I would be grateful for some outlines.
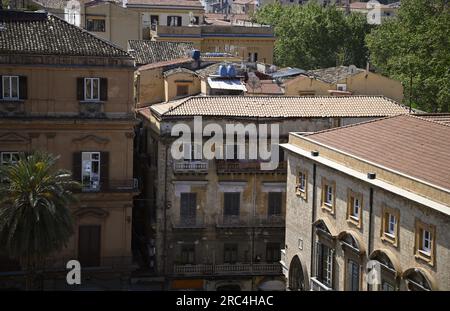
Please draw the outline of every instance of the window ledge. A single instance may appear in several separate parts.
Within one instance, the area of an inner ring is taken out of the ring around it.
[[[97,100],[81,100],[78,102],[83,103],[89,104],[87,103],[100,104],[105,103],[105,101]]]
[[[397,240],[396,236],[393,235],[388,233],[384,232],[382,236],[381,235],[381,239],[383,242],[387,242],[391,244],[396,247],[397,247]]]
[[[421,250],[418,250],[415,255],[415,257],[418,261],[419,260],[423,261],[427,263],[431,266],[434,266],[434,258],[431,254]]]
[[[322,209],[327,211],[331,214],[334,214],[334,210],[332,205],[328,203],[323,203],[321,207],[322,207]]]
[[[347,219],[347,223],[351,224],[355,226],[359,229],[361,228],[361,224],[360,219],[357,219],[352,216],[349,216]]]

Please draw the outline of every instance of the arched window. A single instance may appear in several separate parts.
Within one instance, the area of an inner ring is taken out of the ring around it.
[[[348,291],[360,291],[362,286],[361,270],[362,264],[363,255],[365,254],[365,250],[356,233],[349,231],[345,231],[338,234],[338,239],[344,252],[345,256],[345,266],[344,270],[345,276],[345,285],[344,289]]]
[[[377,261],[379,264],[380,269],[380,273],[379,277],[378,284],[371,284],[371,290],[392,291],[399,290],[399,275],[401,274],[400,267],[396,259],[396,257],[387,250],[375,250],[369,257],[369,259]]]
[[[405,280],[406,284],[406,288],[410,291],[430,291],[432,290],[432,286],[430,281],[423,271],[420,270],[422,269],[416,268],[413,268],[406,270],[403,275],[403,279]]]

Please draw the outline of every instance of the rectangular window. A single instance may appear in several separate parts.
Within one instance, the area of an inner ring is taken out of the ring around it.
[[[86,21],[86,28],[88,31],[97,32],[105,32],[106,29],[105,24],[105,20],[103,19],[89,19],[89,17]]]
[[[279,262],[280,261],[281,251],[280,243],[267,243],[266,246],[266,262],[271,263]]]
[[[333,187],[330,185],[326,185],[325,188],[325,204],[331,206],[332,206],[333,202]]]
[[[181,26],[182,24],[182,17],[180,16],[168,16],[167,19],[167,26]]]
[[[415,256],[416,258],[424,261],[432,266],[435,264],[436,257],[435,254],[436,232],[435,226],[430,224],[425,223],[418,219],[416,219],[415,230]]]
[[[182,245],[181,250],[181,260],[182,264],[195,264],[195,244],[185,244],[187,245]]]
[[[348,189],[347,206],[347,221],[352,224],[358,227],[359,228],[361,228],[362,224],[362,217],[363,199],[363,195],[360,193],[354,192],[350,189]]]
[[[251,62],[257,62],[258,60],[258,53],[254,52],[255,53],[248,53],[248,61]]]
[[[268,216],[277,216],[281,215],[282,209],[282,193],[280,192],[269,192],[268,195]]]
[[[387,228],[386,233],[391,235],[394,236],[395,234],[396,223],[396,219],[395,215],[388,213],[387,216]]]
[[[189,95],[189,86],[187,85],[177,85],[176,88],[177,86],[177,91],[176,96],[185,96]]]
[[[224,246],[224,263],[233,264],[237,262],[238,246],[237,244],[233,243],[225,243]]]
[[[17,76],[2,76],[2,97],[3,99],[12,100],[18,100],[19,98],[19,77]]]
[[[240,212],[240,193],[238,192],[225,192],[224,195],[224,215],[227,216],[239,216]]]
[[[85,95],[84,99],[87,101],[99,101],[100,99],[100,78],[85,78],[84,81],[84,85]]]
[[[182,224],[187,225],[194,225],[196,222],[197,199],[197,197],[196,193],[181,193],[180,196],[180,220]]]
[[[325,179],[327,178],[322,178],[322,208],[332,213],[333,214],[334,212],[335,206],[335,182]]]
[[[381,237],[383,241],[389,242],[396,246],[398,245],[398,232],[399,220],[400,214],[398,209],[390,208],[384,205],[382,216],[383,214],[382,226]]]
[[[307,200],[307,172],[302,170],[298,170],[297,176],[296,187],[296,195],[300,196],[301,197],[305,200]]]
[[[100,152],[82,152],[82,170],[81,174],[82,178],[82,184],[83,190],[88,191],[98,191],[100,188]]]
[[[431,250],[432,236],[431,232],[426,230],[422,230],[422,246],[421,250],[426,253],[429,254],[431,253]]]
[[[347,290],[352,291],[359,291],[360,275],[360,265],[356,262],[350,259],[348,260],[347,269]]]
[[[151,28],[152,30],[156,30],[156,26],[159,25],[159,16],[157,15],[151,15],[150,18]]]
[[[9,165],[17,163],[19,159],[19,152],[1,152],[0,155],[0,164],[3,165]]]
[[[327,246],[321,243],[317,243],[316,256],[316,261],[317,267],[316,276],[318,280],[323,284],[332,289],[333,266],[334,254],[334,250]]]

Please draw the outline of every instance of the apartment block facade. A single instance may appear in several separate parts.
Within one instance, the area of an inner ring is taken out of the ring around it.
[[[291,132],[288,144],[282,145],[287,151],[288,164],[287,185],[286,243],[281,259],[289,290],[368,290],[385,291],[408,290],[449,290],[449,266],[450,255],[448,226],[450,209],[449,184],[449,138],[450,129],[447,124],[418,116],[402,115],[306,135]]]
[[[202,116],[203,126],[215,124],[223,129],[229,124],[241,123],[245,126],[256,124],[277,124],[280,130],[280,140],[286,142],[288,133],[294,129],[309,132],[326,129],[342,124],[350,124],[384,115],[407,113],[407,109],[385,98],[351,97],[299,97],[197,96],[161,103],[137,110],[142,122],[138,146],[139,161],[138,166],[146,186],[141,195],[143,214],[148,214],[152,221],[147,224],[147,239],[154,239],[154,252],[151,260],[156,274],[166,276],[168,287],[172,289],[204,289],[213,290],[228,289],[257,290],[267,281],[282,280],[281,268],[276,250],[284,245],[286,188],[286,164],[283,153],[280,153],[278,166],[273,170],[261,170],[261,160],[237,160],[233,155],[242,148],[247,155],[250,149],[248,143],[233,142],[219,148],[232,156],[224,159],[216,158],[211,160],[187,158],[196,149],[194,144],[183,145],[183,158],[175,159],[171,150],[172,144],[178,137],[170,135],[174,126],[183,124],[194,130],[194,116]],[[206,144],[208,136],[201,139]]]
[[[86,272],[83,277],[99,277],[99,282],[113,274],[118,282],[128,274],[131,266],[131,227],[133,196],[138,192],[137,184],[133,177],[133,145],[135,121],[133,111],[133,85],[134,61],[126,52],[50,14],[1,11],[2,26],[1,35],[3,44],[0,50],[0,155],[2,165],[13,164],[20,152],[27,153],[40,150],[60,156],[56,166],[72,171],[73,178],[82,184],[82,188],[78,194],[79,202],[71,207],[75,220],[74,234],[66,248],[47,259],[46,268],[49,279],[46,288],[59,288],[65,284],[66,261],[77,258]],[[90,272],[89,267],[95,268]]]

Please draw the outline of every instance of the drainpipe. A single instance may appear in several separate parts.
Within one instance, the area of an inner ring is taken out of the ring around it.
[[[312,208],[311,229],[311,253],[310,268],[310,272],[311,278],[314,274],[313,267],[314,266],[313,261],[314,255],[315,241],[314,228],[313,224],[315,220],[316,216],[316,198],[317,194],[316,185],[316,181],[317,177],[316,176],[317,166],[315,162],[313,165],[313,185],[312,204]]]
[[[167,251],[168,253],[167,246],[167,202],[168,204],[167,195],[168,191],[167,188],[168,162],[168,143],[169,142],[165,141],[165,156],[164,179],[164,193],[163,216],[163,221],[164,225],[163,230],[163,270],[165,282],[165,288],[168,289],[167,270]]]
[[[372,253],[372,249],[373,247],[372,243],[373,239],[373,198],[373,189],[371,186],[370,190],[369,199],[369,227],[368,246],[368,256]]]

